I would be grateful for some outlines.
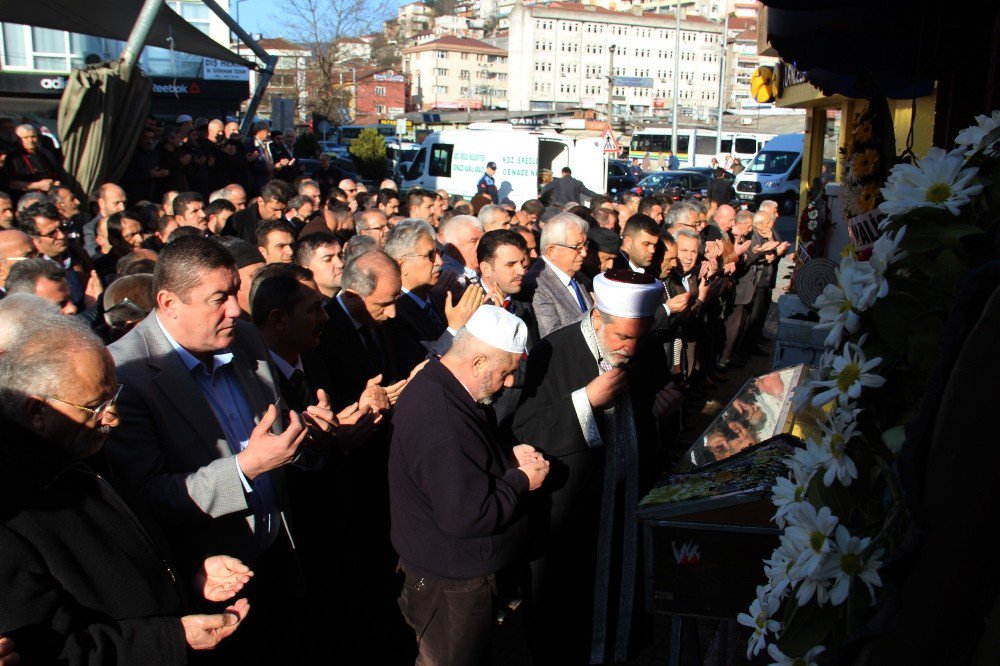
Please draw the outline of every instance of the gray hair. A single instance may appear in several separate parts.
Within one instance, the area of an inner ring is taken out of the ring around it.
[[[748,210],[739,210],[736,215],[734,219],[734,224],[742,224],[749,220],[751,222],[754,214]]]
[[[15,132],[19,130],[22,131],[31,131],[37,135],[41,134],[38,129],[34,124],[28,123],[22,123],[15,128]]]
[[[572,226],[580,230],[585,237],[589,229],[589,225],[587,221],[571,213],[561,213],[554,216],[546,222],[541,234],[539,245],[539,252],[544,253],[549,246],[561,244],[565,244],[567,239],[567,229]]]
[[[441,223],[438,233],[441,240],[444,244],[453,244],[459,241],[456,237],[457,231],[461,228],[471,226],[477,227],[480,231],[484,231],[482,223],[475,217],[471,215],[455,215]]]
[[[302,194],[305,188],[310,186],[315,187],[319,190],[319,186],[318,182],[312,179],[304,179],[299,182],[297,189],[297,193]]]
[[[17,208],[18,213],[37,203],[53,203],[53,198],[43,192],[37,191],[30,191],[22,195],[18,201]]]
[[[494,217],[498,217],[502,213],[505,221],[510,219],[509,213],[499,205],[489,204],[481,208],[478,214],[478,219],[484,228],[489,224],[493,222]]]
[[[221,188],[210,193],[208,198],[208,202],[211,203],[217,200],[228,200],[226,197],[226,188]]]
[[[63,317],[58,307],[52,302],[32,294],[22,293],[18,294],[8,294],[4,299],[0,300],[0,355],[19,341],[22,336],[36,329],[37,322],[46,321],[46,317],[51,314]]]
[[[669,229],[688,221],[690,216],[697,217],[699,213],[699,209],[689,202],[679,202],[671,205],[664,221],[665,226]]]
[[[770,199],[761,201],[758,207],[758,211],[765,208],[771,210],[777,211],[779,207],[778,203],[774,200],[768,200]]]
[[[700,234],[688,228],[679,228],[670,232],[676,242],[681,238],[693,239],[699,242],[699,249],[702,240]]]
[[[5,287],[8,294],[35,294],[35,288],[39,279],[44,278],[56,282],[67,278],[67,271],[60,264],[45,258],[31,258],[19,262],[13,267],[8,275]]]
[[[378,243],[373,237],[361,235],[355,235],[349,239],[343,248],[343,259],[345,266],[354,260],[368,253],[379,249]]]
[[[766,212],[759,210],[753,214],[753,220],[752,220],[754,227],[756,227],[762,224],[766,224],[771,223],[772,219],[770,215]]]
[[[33,314],[34,319],[29,326],[23,327],[20,335],[16,337],[6,353],[0,355],[0,408],[8,418],[23,424],[28,396],[45,396],[57,392],[61,383],[65,381],[72,358],[82,352],[94,351],[103,352],[104,344],[81,319],[56,314],[51,311],[37,310]]]
[[[342,277],[342,289],[352,291],[360,296],[365,297],[371,294],[376,288],[380,274],[380,269],[392,271],[399,276],[399,267],[388,255],[374,247],[371,251],[352,257],[346,261]],[[365,238],[374,242],[370,237],[357,237],[350,239]]]
[[[414,253],[417,244],[423,236],[434,242],[434,231],[432,226],[424,220],[417,218],[407,218],[398,223],[389,231],[384,250],[391,257],[397,261],[406,256]]]

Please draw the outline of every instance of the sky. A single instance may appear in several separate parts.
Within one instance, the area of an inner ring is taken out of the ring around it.
[[[267,38],[282,36],[283,28],[280,21],[281,0],[240,0],[239,5],[239,21],[242,27],[252,35],[258,33]],[[237,0],[229,0],[230,15],[237,17]],[[404,4],[413,0],[389,0],[395,6]]]

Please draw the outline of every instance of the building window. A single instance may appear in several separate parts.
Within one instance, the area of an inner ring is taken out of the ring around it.
[[[440,51],[440,50],[436,52],[436,54],[437,58],[442,59],[447,59],[448,55],[448,51]]]
[[[384,86],[376,86],[374,90],[374,94],[377,96],[385,96],[386,94],[386,90]]]
[[[384,105],[376,105],[376,113],[380,115],[384,115],[386,112],[386,106]]]
[[[434,91],[439,94],[447,94],[448,90],[448,86],[438,85],[440,86],[435,86]]]
[[[435,74],[439,76],[447,76],[449,71],[445,68],[436,68],[435,70]]]
[[[168,0],[166,4],[195,27],[204,33],[209,35],[209,24],[211,13],[208,7],[199,1],[192,2],[180,0]]]

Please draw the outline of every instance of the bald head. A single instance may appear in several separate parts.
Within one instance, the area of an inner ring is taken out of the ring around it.
[[[361,255],[347,264],[344,269],[342,279],[343,296],[346,304],[355,318],[363,317],[369,318],[375,322],[381,322],[395,316],[395,301],[400,292],[401,286],[400,270],[398,264],[387,254],[378,249]]]
[[[344,192],[347,196],[347,201],[352,201],[356,198],[357,188],[356,183],[350,179],[343,179],[338,183],[338,188]]]
[[[8,275],[11,269],[17,262],[34,256],[36,252],[30,236],[18,230],[0,230],[0,288],[4,287]]]
[[[126,203],[126,194],[122,188],[112,183],[105,183],[99,188],[98,193],[99,194],[97,202],[101,216],[105,218],[115,213],[120,212],[125,209]]]
[[[731,206],[727,204],[722,204],[717,209],[713,218],[716,223],[723,232],[729,232],[732,228],[735,221],[736,213],[735,209]]]
[[[388,230],[388,226],[387,219],[383,211],[376,208],[367,210],[360,214],[356,224],[356,230],[358,234],[373,237],[380,248],[384,247]]]

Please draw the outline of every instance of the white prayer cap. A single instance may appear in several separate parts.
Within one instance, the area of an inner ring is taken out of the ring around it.
[[[465,325],[468,332],[481,341],[495,348],[512,353],[522,354],[526,352],[527,332],[526,326],[520,318],[500,307],[492,305],[481,305]]]
[[[651,317],[656,313],[656,308],[664,303],[664,293],[662,283],[654,278],[628,270],[612,270],[595,277],[593,283],[596,299],[596,306],[598,310],[612,316],[628,318],[638,318]]]

